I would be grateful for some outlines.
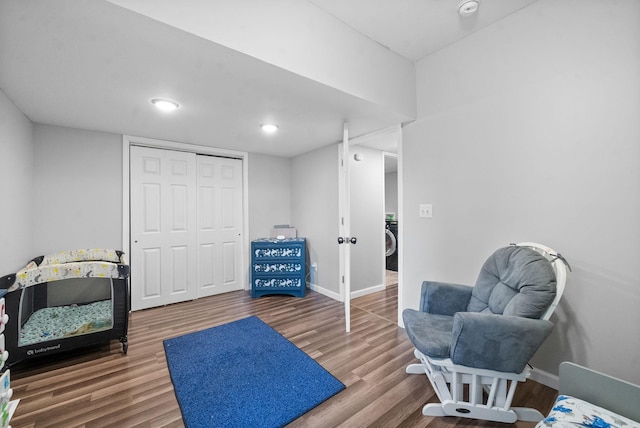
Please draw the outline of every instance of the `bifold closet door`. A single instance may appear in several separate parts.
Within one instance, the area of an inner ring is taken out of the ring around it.
[[[130,152],[131,293],[133,310],[142,309],[185,301],[244,288],[243,261],[243,201],[242,160],[155,148],[132,146]]]
[[[130,167],[131,279],[131,289],[132,309],[135,310],[164,305],[197,298],[196,274],[197,270],[197,220],[196,216],[197,192],[197,176],[196,155],[191,153],[145,147],[131,146],[130,151]]]
[[[197,203],[198,207],[197,230],[198,252],[198,298],[230,291],[243,289],[242,264],[242,225],[243,221],[242,206],[242,161],[238,159],[197,155]]]

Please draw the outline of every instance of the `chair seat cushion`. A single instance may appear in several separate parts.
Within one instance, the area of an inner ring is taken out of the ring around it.
[[[428,356],[434,358],[449,358],[452,339],[453,323],[453,316],[432,314],[406,308],[403,312],[403,319],[407,334],[413,344],[419,351]]]

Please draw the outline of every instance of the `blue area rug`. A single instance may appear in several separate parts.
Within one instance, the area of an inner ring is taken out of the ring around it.
[[[287,424],[345,388],[343,384],[297,347],[261,320],[254,316],[209,329],[163,341],[171,378],[185,424],[189,428],[204,427],[279,427]]]

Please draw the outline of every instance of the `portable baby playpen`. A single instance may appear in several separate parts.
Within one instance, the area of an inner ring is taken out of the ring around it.
[[[42,357],[93,345],[107,343],[115,339],[121,341],[125,355],[128,347],[128,325],[130,309],[129,268],[123,252],[103,249],[87,249],[61,252],[35,258],[18,272],[0,278],[0,291],[5,293],[6,312],[13,321],[7,325],[5,332],[5,346],[10,356],[11,365],[26,359]]]

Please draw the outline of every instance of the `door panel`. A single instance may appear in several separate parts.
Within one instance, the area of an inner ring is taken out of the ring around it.
[[[197,184],[199,197],[198,202],[198,244],[199,250],[198,261],[199,267],[198,298],[230,291],[243,289],[242,270],[242,160],[207,156],[197,156],[198,177]]]
[[[225,242],[223,245],[223,269],[224,275],[223,280],[224,284],[231,284],[237,282],[236,271],[234,268],[238,263],[236,259],[236,254],[238,254],[237,246],[235,242]]]
[[[141,225],[144,233],[160,232],[160,215],[161,211],[160,204],[160,185],[156,183],[142,183],[142,188],[143,194],[141,202],[143,211],[144,219]]]
[[[160,283],[161,275],[161,253],[160,248],[145,248],[140,250],[142,254],[141,261],[141,269],[138,270],[140,277],[136,282],[137,286],[141,284],[143,288],[143,296],[153,297],[161,295]]]
[[[188,225],[188,199],[187,194],[188,190],[186,186],[180,185],[171,185],[171,198],[170,205],[173,209],[171,221],[171,232],[186,232]]]
[[[234,213],[234,199],[237,189],[231,187],[221,188],[222,194],[221,215],[222,213],[221,225],[224,230],[234,230],[238,227],[235,222],[238,213]]]
[[[131,199],[131,283],[132,309],[136,310],[193,299],[197,297],[197,289],[195,285],[196,251],[196,223],[195,210],[188,208],[196,205],[196,154],[166,150],[132,146],[130,151],[131,173],[130,193]]]
[[[350,149],[348,125],[345,122],[343,130],[343,139],[339,159],[339,232],[344,241],[340,246],[339,256],[340,288],[340,293],[344,303],[345,319],[345,331],[350,333],[351,325],[351,308],[350,304],[351,296],[351,245],[349,240],[351,236],[350,189]]]
[[[189,284],[188,269],[188,248],[185,246],[176,246],[171,248],[171,257],[173,277],[172,286],[173,284],[172,294],[180,294],[188,291],[187,285]]]
[[[213,287],[215,282],[214,267],[214,263],[199,263],[199,279],[201,287]],[[205,260],[213,260],[215,257],[215,248],[214,244],[203,244],[199,246],[199,257]]]

